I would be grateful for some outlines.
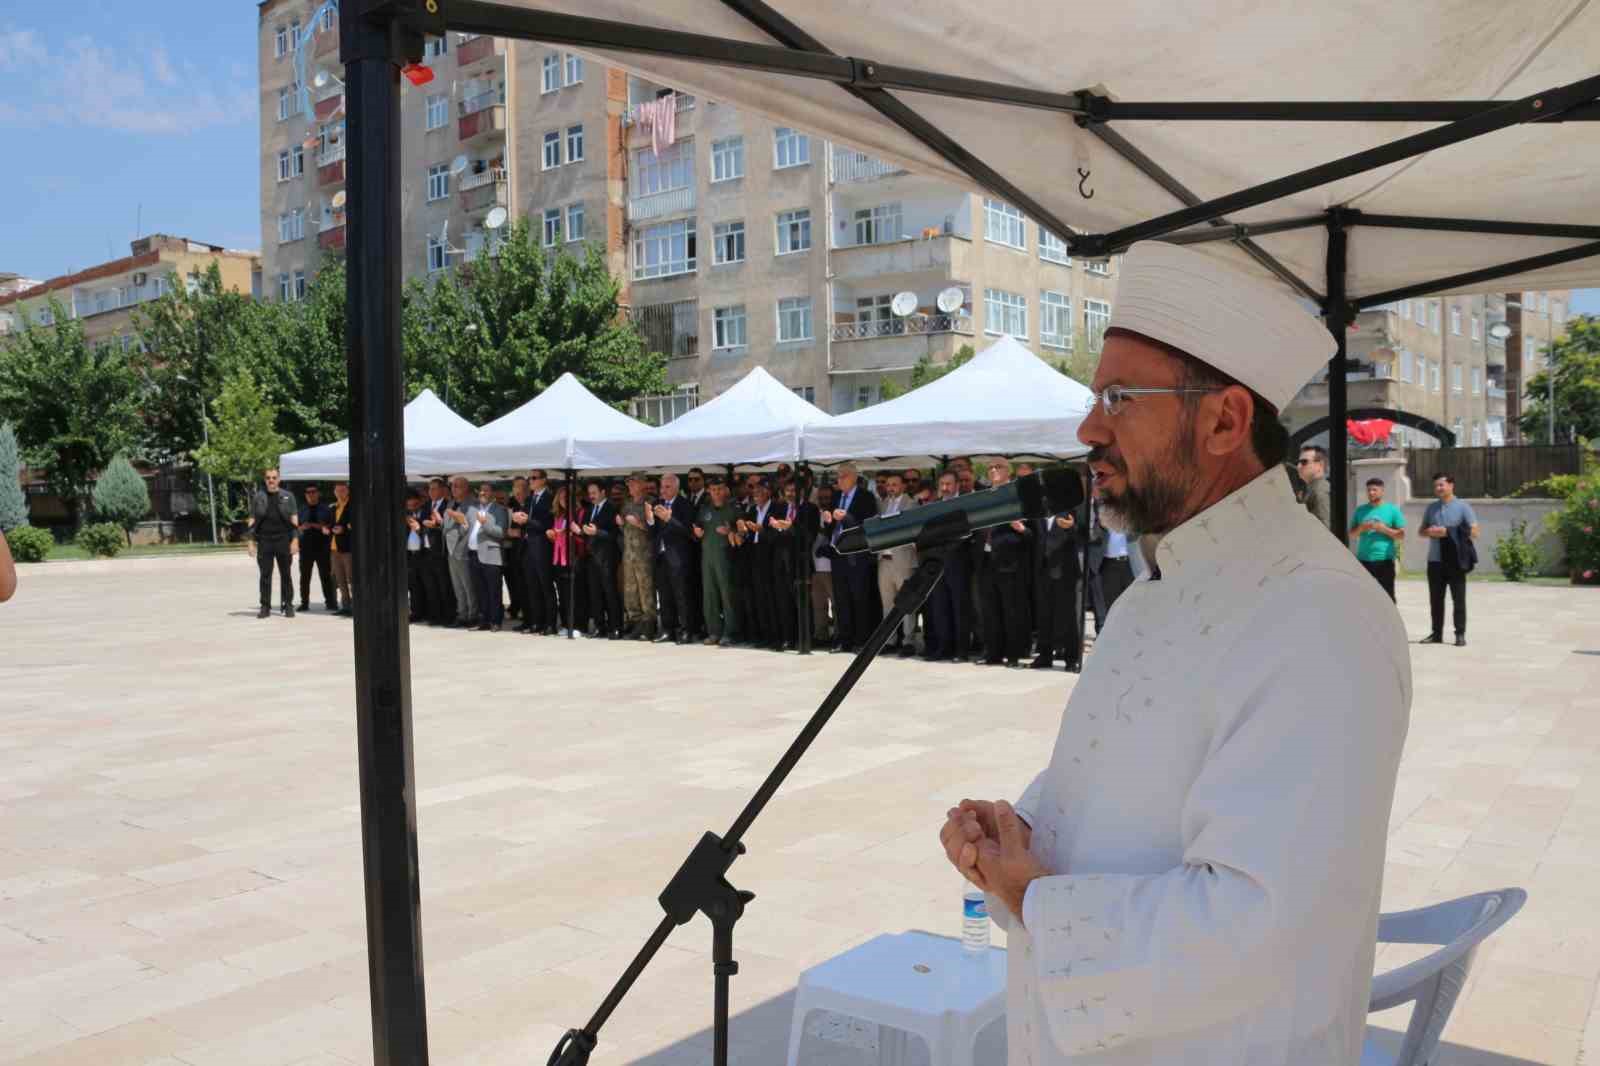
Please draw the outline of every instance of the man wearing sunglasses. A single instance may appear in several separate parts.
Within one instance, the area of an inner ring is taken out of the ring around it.
[[[1296,466],[1298,475],[1305,484],[1304,504],[1308,512],[1327,528],[1332,528],[1329,524],[1332,511],[1331,496],[1331,487],[1326,476],[1326,451],[1318,445],[1306,445],[1300,451]]]
[[[949,811],[940,834],[948,860],[988,896],[990,914],[1008,929],[1007,1023],[1011,1061],[1106,1066],[1335,1066],[1361,1060],[1389,817],[1412,693],[1406,634],[1388,598],[1349,552],[1295,500],[1283,462],[1288,437],[1276,414],[1333,354],[1334,340],[1316,316],[1274,284],[1192,248],[1145,242],[1128,250],[1094,383],[1095,396],[1080,425],[1103,522],[1129,533],[1147,565],[1121,597],[1074,688],[1048,763],[1015,803],[966,800]]]

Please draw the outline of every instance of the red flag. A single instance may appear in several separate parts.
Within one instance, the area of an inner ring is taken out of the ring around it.
[[[1387,419],[1377,419],[1355,420],[1347,420],[1347,430],[1350,437],[1360,444],[1373,445],[1387,440],[1392,431],[1394,423]]]

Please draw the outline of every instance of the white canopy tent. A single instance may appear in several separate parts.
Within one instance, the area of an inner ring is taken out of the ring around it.
[[[404,407],[403,422],[408,458],[413,449],[429,447],[473,431],[473,425],[449,408],[429,389],[425,389]],[[350,442],[346,439],[285,454],[279,460],[280,474],[284,481],[327,480],[349,480]],[[422,476],[432,471],[408,462],[406,469],[408,476]]]
[[[1085,386],[1053,368],[1012,337],[1003,337],[950,373],[892,400],[842,415],[807,429],[804,440],[805,459],[816,462],[893,457],[929,463],[958,455],[992,454],[1043,459],[1075,457],[1088,451],[1075,437],[1092,395]]]
[[[802,435],[831,420],[829,415],[797,395],[759,366],[739,381],[713,399],[661,427],[626,435],[607,437],[581,436],[575,444],[575,468],[594,470],[650,469],[719,464],[764,465],[802,459]]]
[[[564,469],[589,465],[575,462],[574,439],[581,435],[605,438],[641,433],[649,428],[598,399],[572,373],[565,373],[543,392],[511,412],[482,427],[424,447],[406,449],[408,466],[434,474],[474,471],[523,471],[529,468]]]

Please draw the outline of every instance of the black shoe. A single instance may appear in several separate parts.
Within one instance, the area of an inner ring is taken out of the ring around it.
[[[1065,667],[1068,673],[1082,673],[1082,666],[1081,661],[1077,663],[1067,663]]]
[[[524,624],[524,625],[517,626],[515,632],[523,634],[530,634],[534,632],[533,628],[529,625]]]
[[[674,633],[667,631],[663,631],[654,637],[654,643],[668,643],[676,641],[677,637]]]
[[[1041,654],[1030,664],[1030,668],[1040,670],[1048,670],[1052,668],[1053,663],[1053,659],[1050,655]]]
[[[500,624],[494,624],[488,627],[489,631],[497,633],[501,632],[504,627]]]
[[[491,630],[493,627],[486,623],[481,623],[474,627],[471,627],[476,631],[482,631],[486,632]]]
[[[694,638],[691,638],[689,635],[680,633],[675,639],[675,643],[679,645],[689,645],[694,642]]]
[[[1009,658],[1005,660],[1005,667],[1013,669],[1018,669],[1023,668],[1019,658]]]
[[[283,608],[283,614],[285,618],[293,618],[295,615],[295,607],[291,604],[285,604]]]
[[[1000,658],[983,658],[977,661],[977,665],[988,666],[1001,666],[1006,662]]]
[[[1456,635],[1454,643],[1456,647],[1466,647],[1466,640],[1464,635]]]
[[[914,645],[908,643],[899,650],[899,658],[906,659],[913,658],[917,655]]]
[[[1421,644],[1442,644],[1443,642],[1441,635],[1437,634],[1432,634],[1419,642]]]
[[[353,617],[353,608],[349,606],[341,607],[337,614],[344,617]]]
[[[624,639],[624,633],[620,630],[614,630],[609,635],[608,639],[615,641]]]
[[[260,606],[257,617],[262,619],[270,617],[271,611],[269,606]]]

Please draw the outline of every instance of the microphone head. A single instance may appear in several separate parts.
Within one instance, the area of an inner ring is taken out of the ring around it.
[[[845,529],[841,532],[834,547],[841,554],[852,554],[867,550],[870,546],[863,526],[859,525]]]
[[[1018,479],[1016,483],[1018,497],[1025,519],[1034,519],[1074,510],[1084,499],[1084,483],[1078,471],[1066,464],[1057,464]]]

